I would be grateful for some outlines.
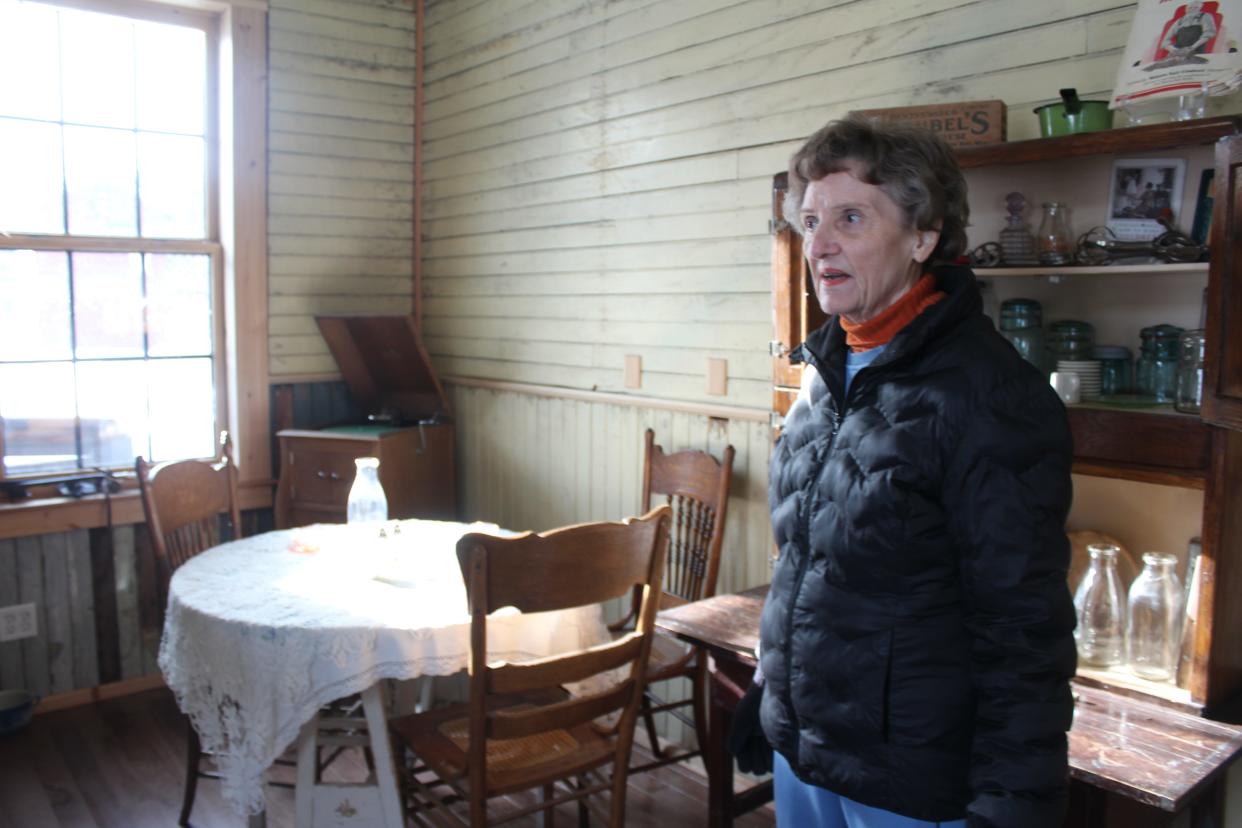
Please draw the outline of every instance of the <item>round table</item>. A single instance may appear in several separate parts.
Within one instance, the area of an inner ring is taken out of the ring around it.
[[[325,703],[371,688],[378,680],[454,674],[468,665],[470,626],[463,583],[455,554],[456,540],[469,531],[510,535],[494,525],[408,520],[362,525],[320,525],[268,533],[211,548],[180,567],[172,578],[158,663],[169,686],[220,768],[224,797],[241,813],[256,814],[264,808],[263,774]],[[609,640],[600,606],[589,606],[566,611],[532,614],[498,611],[489,623],[489,657],[520,661],[589,646]]]

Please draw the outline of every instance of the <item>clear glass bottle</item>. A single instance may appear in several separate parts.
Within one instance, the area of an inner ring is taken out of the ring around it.
[[[1132,672],[1143,678],[1155,681],[1166,681],[1174,677],[1177,669],[1181,637],[1181,604],[1182,590],[1175,571],[1177,557],[1169,553],[1149,552],[1143,555],[1144,568],[1130,587],[1127,608],[1127,659]]]
[[[1006,266],[1031,266],[1039,264],[1034,237],[1022,217],[1026,204],[1026,198],[1019,192],[1011,192],[1004,197],[1008,214],[1006,218],[1006,227],[999,232],[999,239],[1002,251],[1002,263]]]
[[[1070,232],[1066,216],[1068,206],[1059,202],[1046,202],[1042,205],[1044,211],[1037,238],[1038,261],[1042,265],[1060,266],[1072,264],[1074,257],[1074,240]]]
[[[1205,331],[1196,329],[1182,332],[1179,341],[1179,359],[1177,369],[1174,407],[1179,411],[1196,414],[1200,412],[1202,397],[1205,338]]]
[[[1140,331],[1141,347],[1135,370],[1135,384],[1137,393],[1151,398],[1158,403],[1173,403],[1176,395],[1179,338],[1183,330],[1177,326],[1161,324],[1144,328]]]
[[[1078,621],[1075,633],[1080,661],[1085,665],[1095,667],[1108,667],[1122,664],[1125,632],[1123,593],[1117,569],[1117,557],[1121,551],[1118,546],[1107,544],[1090,544],[1087,548],[1089,556],[1089,565],[1078,586],[1074,600]]]
[[[388,514],[387,500],[378,474],[379,460],[374,457],[360,457],[355,460],[356,475],[349,492],[347,504],[347,523],[380,522],[387,520]]]
[[[1046,361],[1044,333],[1042,327],[1042,309],[1039,301],[1022,298],[1013,298],[1002,302],[1000,308],[1000,332],[1015,348],[1024,359],[1046,374],[1048,370]]]

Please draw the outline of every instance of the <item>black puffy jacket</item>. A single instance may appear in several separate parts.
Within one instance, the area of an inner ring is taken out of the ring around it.
[[[1066,580],[1070,555],[1064,525],[1071,498],[1071,442],[1065,408],[1044,379],[998,334],[984,314],[973,274],[965,268],[937,268],[938,288],[949,294],[902,329],[873,363],[862,369],[844,394],[845,335],[834,317],[798,349],[828,387],[816,400],[792,409],[771,460],[769,495],[773,526],[781,554],[761,620],[761,667],[767,683],[760,715],[765,734],[802,780],[869,805],[928,821],[968,818],[968,825],[1043,828],[1059,825],[1067,781],[1067,732],[1072,718],[1071,678],[1075,669],[1074,614]]]

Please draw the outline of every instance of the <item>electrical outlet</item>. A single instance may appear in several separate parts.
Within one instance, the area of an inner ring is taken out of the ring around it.
[[[0,642],[18,640],[33,637],[38,634],[36,608],[34,602],[0,608]]]

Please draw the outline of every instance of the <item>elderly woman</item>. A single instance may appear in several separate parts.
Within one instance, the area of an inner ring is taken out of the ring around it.
[[[965,249],[966,185],[949,149],[931,133],[848,121],[833,122],[812,136],[791,160],[786,215],[799,228],[817,299],[830,319],[793,352],[806,366],[802,388],[771,459],[769,502],[780,554],[761,621],[762,728],[773,748],[777,815],[781,825],[862,828],[935,825],[1049,828],[1060,824],[1067,781],[1067,730],[1071,723],[1074,613],[1066,581],[1069,553],[1064,524],[1071,497],[1071,443],[1065,409],[1046,381],[998,334],[984,313],[973,273],[952,263]]]

